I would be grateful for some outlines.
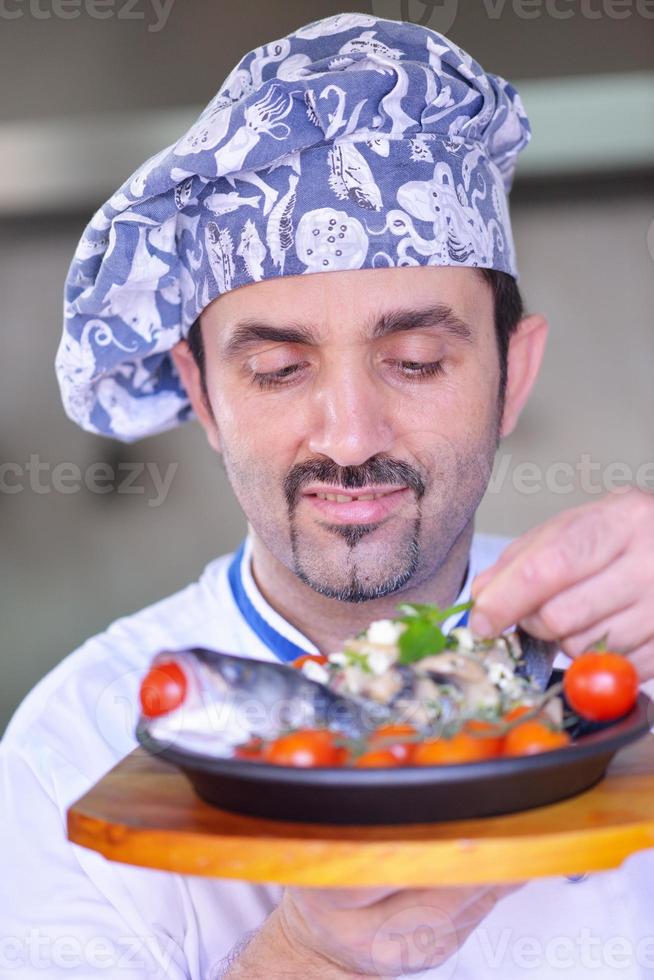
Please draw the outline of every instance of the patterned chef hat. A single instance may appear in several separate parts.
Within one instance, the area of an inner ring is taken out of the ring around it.
[[[486,267],[517,275],[507,202],[517,155],[531,136],[518,94],[504,79],[487,73],[453,42],[425,27],[359,13],[344,13],[309,24],[288,36],[246,54],[190,129],[176,142],[144,163],[92,218],[78,246],[66,280],[64,329],[55,364],[66,413],[86,430],[129,441],[169,429],[192,415],[189,402],[169,353],[209,303],[224,292],[268,278],[328,271],[422,265]]]

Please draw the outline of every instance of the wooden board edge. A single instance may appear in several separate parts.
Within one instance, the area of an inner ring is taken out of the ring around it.
[[[395,841],[341,841],[292,838],[272,840],[233,836],[228,838],[110,824],[72,808],[67,813],[67,834],[71,842],[90,849],[115,862],[181,874],[308,887],[424,887],[502,883],[617,868],[631,854],[654,847],[654,820],[631,825],[627,828],[599,828],[553,835],[546,840],[538,836],[509,840],[502,838],[408,841],[400,845]]]

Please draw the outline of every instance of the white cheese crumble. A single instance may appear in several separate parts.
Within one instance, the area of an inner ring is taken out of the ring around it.
[[[359,666],[352,665],[345,668],[344,673],[345,685],[345,689],[355,695],[361,693],[365,685],[367,679],[365,674]]]
[[[388,619],[381,619],[383,620],[373,621],[368,628],[366,634],[368,641],[375,644],[386,645],[390,646],[395,644],[404,630],[404,624],[394,622]]]
[[[368,654],[367,660],[368,666],[375,675],[382,675],[392,664],[395,660],[395,656],[393,652],[387,652],[379,650],[375,650]]]
[[[484,691],[478,696],[477,703],[477,710],[493,709],[497,706],[499,697],[495,691],[491,689]]]
[[[490,681],[501,689],[506,689],[512,685],[514,681],[514,676],[510,669],[500,662],[495,661],[488,664],[487,669],[488,677]]]
[[[456,627],[451,630],[450,635],[456,639],[460,649],[470,651],[474,650],[475,644],[473,633],[468,627]]]

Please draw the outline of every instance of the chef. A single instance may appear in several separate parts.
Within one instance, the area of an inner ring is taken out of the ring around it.
[[[66,282],[64,329],[55,364],[65,409],[86,430],[129,442],[195,418],[223,463],[249,526],[239,551],[216,559],[185,589],[113,624],[62,661],[26,698],[9,725],[1,750],[3,871],[0,887],[0,973],[1,977],[334,978],[417,975],[433,979],[654,977],[654,850],[632,857],[617,871],[492,887],[328,890],[293,889],[183,876],[115,864],[66,841],[65,810],[134,747],[138,682],[157,651],[200,645],[255,658],[289,661],[301,652],[331,651],[372,620],[391,616],[398,602],[476,600],[470,627],[487,636],[520,622],[537,636],[559,640],[563,665],[603,634],[631,657],[645,682],[654,675],[654,499],[634,489],[563,513],[512,542],[474,533],[474,517],[488,481],[498,441],[513,430],[538,373],[547,331],[545,318],[522,310],[507,201],[518,154],[529,139],[529,126],[517,92],[446,38],[420,26],[349,12],[321,20],[246,54],[188,132],[138,169],[92,218],[77,248]]]

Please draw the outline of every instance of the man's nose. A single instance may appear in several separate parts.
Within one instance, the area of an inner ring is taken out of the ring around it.
[[[346,371],[342,369],[333,371],[314,392],[311,419],[311,431],[308,443],[309,452],[327,456],[340,466],[354,466],[361,465],[374,455],[390,451],[393,444],[393,428],[387,413],[387,405],[378,384],[366,371]]]

